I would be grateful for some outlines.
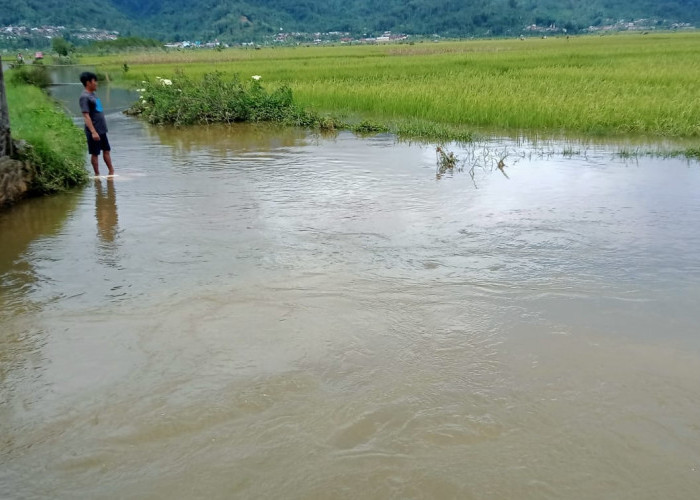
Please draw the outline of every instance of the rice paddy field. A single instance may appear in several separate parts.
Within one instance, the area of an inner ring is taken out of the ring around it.
[[[360,46],[263,47],[259,50],[235,48],[220,50],[191,50],[84,57],[80,63],[94,65],[117,83],[137,87],[143,79],[168,78],[180,71],[193,78],[215,71],[247,78],[258,74],[268,89],[284,84],[291,86],[295,102],[311,110],[341,117],[354,117],[398,125],[421,136],[421,131],[440,130],[456,137],[468,130],[507,130],[595,136],[642,136],[656,138],[692,139],[700,137],[700,32],[690,32],[514,39]]]

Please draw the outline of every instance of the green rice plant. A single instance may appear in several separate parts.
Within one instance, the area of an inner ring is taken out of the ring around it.
[[[348,124],[348,128],[354,132],[360,134],[371,134],[389,132],[389,126],[379,123],[373,122],[369,120],[364,120],[358,123],[349,125]]]
[[[519,40],[483,40],[409,45],[310,47],[243,50],[168,52],[90,59],[110,74],[120,75],[124,84],[179,71],[191,78],[197,78],[214,71],[222,74],[261,75],[267,84],[285,86],[292,90],[296,105],[321,114],[346,115],[383,124],[430,123],[443,131],[485,128],[492,130],[519,130],[554,134],[574,132],[591,136],[645,135],[655,137],[700,137],[700,32],[639,35],[593,36]],[[127,74],[119,70],[125,62],[131,69]]]
[[[317,123],[318,128],[322,131],[326,131],[330,132],[345,128],[348,126],[343,122],[337,118],[330,116],[324,116],[318,118]]]
[[[700,161],[700,147],[690,147],[685,150],[684,155],[686,158],[698,160]]]
[[[422,120],[406,120],[397,122],[390,130],[403,140],[420,140],[442,142],[454,142],[458,144],[467,144],[472,142],[476,137],[474,132],[458,125],[443,124]]]
[[[61,191],[86,183],[88,179],[85,163],[85,137],[81,130],[75,126],[70,118],[53,102],[49,96],[34,86],[13,84],[6,87],[12,138],[26,141],[30,146],[24,159],[32,163],[36,174],[30,189],[34,194],[41,194]]]
[[[453,173],[458,164],[458,159],[454,153],[454,152],[447,150],[443,144],[436,147],[436,163],[437,167],[436,174],[436,178],[439,179],[447,173]],[[457,171],[461,171],[460,167]]]
[[[633,149],[625,148],[623,148],[618,151],[617,151],[616,155],[622,158],[628,159],[633,158],[637,158],[643,154],[643,153],[639,148]]]
[[[581,155],[581,153],[580,149],[575,149],[572,147],[568,146],[563,149],[561,154],[565,157],[569,157],[570,158],[572,157]]]

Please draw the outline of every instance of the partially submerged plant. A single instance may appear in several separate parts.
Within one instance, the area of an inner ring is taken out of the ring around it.
[[[445,149],[443,146],[437,146],[436,149],[437,167],[437,171],[436,176],[439,180],[446,172],[452,173],[457,165],[458,161],[457,158],[453,152]],[[459,168],[458,171],[462,171]]]
[[[356,124],[350,125],[349,124],[349,128],[354,132],[360,134],[365,134],[384,133],[389,131],[389,127],[386,125],[368,120],[364,120]]]
[[[510,179],[504,169],[506,166],[504,161],[507,156],[508,156],[506,152],[505,156],[502,156],[498,161],[496,166],[506,178]]]
[[[506,148],[501,150],[497,150],[487,145],[480,145],[473,143],[467,146],[459,158],[454,152],[447,150],[444,146],[440,145],[436,147],[437,162],[437,171],[436,176],[439,180],[446,173],[452,173],[455,169],[459,172],[466,170],[469,174],[475,187],[478,187],[476,181],[476,175],[477,169],[486,172],[491,172],[497,168],[508,180],[509,177],[505,170],[508,166],[505,162],[507,158],[514,155],[523,157],[524,153],[520,153]]]

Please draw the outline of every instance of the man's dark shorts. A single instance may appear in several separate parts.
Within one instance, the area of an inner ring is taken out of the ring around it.
[[[87,130],[85,130],[87,140],[88,148],[90,155],[99,155],[101,151],[110,151],[111,149],[108,139],[106,134],[100,134],[100,140],[98,141],[93,140],[91,133]]]

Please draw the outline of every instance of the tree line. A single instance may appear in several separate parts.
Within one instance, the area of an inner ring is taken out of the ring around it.
[[[700,0],[590,0],[583,2],[576,0],[386,0],[379,2],[372,0],[236,0],[224,2],[217,0],[107,0],[98,4],[87,4],[73,0],[26,0],[18,4],[10,0],[0,0],[0,24],[26,23],[35,25],[58,24],[69,27],[85,26],[119,31],[122,37],[137,36],[157,39],[162,41],[193,40],[247,41],[264,39],[280,32],[347,32],[355,36],[372,36],[388,31],[417,35],[438,35],[448,37],[517,36],[528,26],[556,26],[574,34],[592,26],[601,26],[621,20],[646,19],[652,27],[668,27],[675,23],[700,23]]]

